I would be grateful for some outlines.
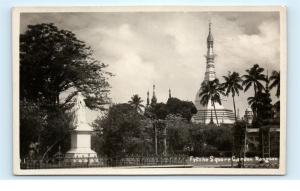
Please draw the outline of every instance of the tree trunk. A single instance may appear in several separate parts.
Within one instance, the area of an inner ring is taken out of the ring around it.
[[[163,153],[165,157],[167,154],[167,128],[165,124],[163,132],[164,131],[163,133],[164,139],[163,141],[164,145],[164,153]]]
[[[158,150],[157,145],[158,147],[157,142],[158,144],[157,135],[157,131],[156,122],[154,122],[154,140],[155,154],[156,156],[158,154]]]
[[[214,123],[213,120],[213,114],[211,109],[210,123],[214,124],[212,123]]]
[[[253,116],[256,120],[257,114],[257,105],[254,109],[253,114]],[[256,98],[257,93],[257,89],[255,83],[254,85],[254,98]]]
[[[237,122],[237,118],[236,109],[234,96],[232,95],[233,100],[234,112],[235,118],[235,122]]]
[[[217,115],[214,101],[212,101],[214,109],[216,119],[217,123],[217,127],[219,125],[218,120],[218,119]]]

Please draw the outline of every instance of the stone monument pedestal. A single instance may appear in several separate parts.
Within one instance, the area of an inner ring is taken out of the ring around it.
[[[97,153],[91,149],[91,135],[92,131],[82,131],[74,130],[71,134],[71,149],[66,153],[65,158],[67,160],[73,163],[88,162],[98,162]]]

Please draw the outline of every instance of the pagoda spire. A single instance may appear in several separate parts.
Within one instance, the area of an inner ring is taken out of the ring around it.
[[[153,90],[151,102],[151,105],[153,105],[157,103],[157,99],[155,93],[155,86],[153,83]]]
[[[147,108],[149,106],[150,102],[149,93],[149,89],[147,92]]]
[[[169,100],[172,96],[171,95],[171,89],[169,87]]]
[[[212,24],[213,23],[209,22],[209,32],[207,38],[207,54],[205,55],[206,59],[206,65],[205,80],[208,81],[212,81],[216,78],[215,67],[214,58],[215,60],[215,55],[213,49],[214,39],[212,33]]]
[[[213,48],[213,43],[214,41],[213,36],[211,31],[211,27],[212,23],[210,21],[209,23],[209,33],[207,39],[207,48],[210,49],[208,48]]]

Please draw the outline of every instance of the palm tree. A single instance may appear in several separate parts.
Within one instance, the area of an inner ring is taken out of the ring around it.
[[[138,94],[134,94],[131,98],[131,99],[128,103],[134,107],[137,112],[141,113],[142,111],[142,107],[144,107],[144,105],[140,104],[144,101],[139,96]]]
[[[260,109],[263,104],[262,99],[260,95],[260,93],[258,93],[258,95],[254,97],[251,97],[247,98],[248,102],[248,103],[253,110],[257,110],[259,107]]]
[[[235,121],[237,121],[236,109],[235,102],[235,98],[234,100],[235,95],[238,95],[239,97],[239,90],[243,90],[243,88],[241,84],[242,83],[242,79],[239,74],[240,73],[235,72],[231,73],[230,71],[227,76],[223,76],[223,77],[225,81],[222,85],[222,89],[223,87],[226,95],[227,96],[231,93],[233,101],[234,111],[235,117]]]
[[[245,93],[253,84],[254,90],[254,98],[259,90],[260,91],[261,91],[265,89],[261,82],[266,82],[266,80],[265,75],[262,73],[264,70],[265,69],[258,66],[260,65],[256,64],[251,68],[246,70],[247,74],[242,77],[245,78],[242,84],[246,88],[244,89]]]
[[[276,93],[276,97],[279,98],[280,96],[280,72],[276,71],[273,71],[271,77],[270,75],[271,86],[270,84],[270,89],[273,89],[275,87],[277,88]]]
[[[252,85],[254,89],[254,97],[256,97],[257,93],[263,91],[261,90],[265,90],[265,88],[262,84],[262,82],[266,82],[267,80],[264,74],[263,75],[264,68],[261,68],[258,64],[254,64],[252,68],[246,70],[247,74],[243,76],[244,80],[242,84],[244,87],[245,85],[244,92],[246,92]],[[257,114],[257,110],[255,110],[254,112],[254,116],[255,118]]]
[[[199,97],[201,98],[200,103],[203,105],[208,105],[209,101],[211,101],[211,103],[214,108],[215,115],[217,123],[217,125],[219,125],[217,116],[216,111],[215,104],[217,101],[220,105],[221,103],[221,94],[224,95],[223,91],[219,83],[219,81],[220,80],[216,79],[212,81],[204,81],[201,85],[201,87]]]

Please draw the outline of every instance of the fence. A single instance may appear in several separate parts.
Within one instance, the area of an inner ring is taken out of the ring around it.
[[[21,169],[39,169],[62,168],[82,168],[105,167],[111,167],[134,166],[147,166],[168,165],[187,165],[188,163],[189,157],[185,155],[173,156],[128,156],[120,158],[116,158],[100,157],[96,158],[92,157],[84,157],[66,158],[62,155],[59,157],[54,157],[50,159],[44,160],[25,159],[21,161],[20,166],[21,164]]]
[[[128,156],[120,158],[116,158],[100,157],[96,158],[90,157],[84,157],[66,158],[62,155],[60,156],[45,160],[35,160],[31,159],[23,160],[20,164],[22,169],[36,169],[71,168],[82,168],[105,167],[119,167],[134,166],[141,167],[150,166],[179,165],[182,167],[207,168],[239,168],[239,158],[219,157],[189,157],[185,155],[159,156]],[[270,158],[266,161],[259,158],[253,157],[245,158],[245,160],[243,167],[246,168],[279,168],[279,158]]]

